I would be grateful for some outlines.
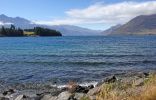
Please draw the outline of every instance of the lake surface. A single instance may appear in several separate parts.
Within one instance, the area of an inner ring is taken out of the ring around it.
[[[0,38],[0,81],[11,83],[43,82],[47,82],[63,84],[69,81],[69,80],[73,80],[79,82],[79,83],[97,81],[101,80],[105,77],[115,74],[124,74],[130,72],[148,71],[152,70],[156,70],[156,36],[149,36],[101,36],[79,37],[6,37]]]

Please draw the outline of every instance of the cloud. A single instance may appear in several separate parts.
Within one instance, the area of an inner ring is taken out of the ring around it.
[[[5,23],[0,21],[0,25],[10,25],[14,23]]]
[[[156,1],[137,2],[128,1],[130,2],[122,2],[114,4],[98,4],[100,3],[95,4],[83,9],[72,9],[65,12],[66,16],[66,18],[62,19],[54,19],[50,21],[35,21],[35,23],[39,24],[54,25],[58,25],[67,24],[71,25],[84,24],[120,24],[118,23],[122,24],[139,15],[147,15],[156,13]]]

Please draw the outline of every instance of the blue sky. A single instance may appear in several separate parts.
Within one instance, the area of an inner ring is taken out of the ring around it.
[[[75,25],[93,29],[105,29],[113,25],[118,24],[122,24],[134,17],[141,14],[149,14],[156,13],[155,11],[156,11],[155,7],[156,1],[154,0],[0,0],[0,14],[4,14],[8,16],[13,17],[19,16],[30,20],[34,22],[34,23],[52,25],[59,25],[64,24]],[[131,9],[133,10],[128,10]]]

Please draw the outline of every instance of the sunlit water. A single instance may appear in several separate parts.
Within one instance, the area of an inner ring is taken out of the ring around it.
[[[124,74],[130,72],[148,71],[152,70],[156,70],[156,36],[108,36],[104,37],[96,36],[90,37],[6,37],[0,38],[0,80],[9,83],[16,83],[39,82],[53,82],[63,84],[71,80],[76,81],[80,83],[85,82],[99,81],[105,77],[114,74]]]

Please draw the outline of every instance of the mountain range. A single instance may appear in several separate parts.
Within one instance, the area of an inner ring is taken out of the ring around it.
[[[123,35],[124,33],[124,35],[135,34],[139,35],[150,34],[156,34],[156,14],[151,14],[153,15],[141,15],[134,18],[128,22],[122,25],[117,25],[110,28],[104,31],[103,34],[107,34],[114,35],[119,34]]]
[[[132,19],[128,22],[122,25],[120,24],[113,26],[106,30],[102,32],[102,31],[97,30],[93,30],[76,26],[70,25],[52,25],[54,26],[42,25],[36,24],[31,21],[24,18],[18,17],[9,17],[3,14],[1,15],[0,16],[0,26],[2,26],[2,25],[7,27],[8,26],[11,24],[13,24],[17,27],[19,27],[23,29],[30,29],[38,26],[41,27],[52,29],[59,31],[64,35],[62,36],[80,36],[97,35],[117,35],[119,34],[124,35],[135,34],[139,35],[150,34],[156,34],[156,14],[148,15],[141,15],[136,17]]]
[[[9,17],[3,14],[1,15],[0,16],[0,24],[1,22],[0,26],[2,26],[2,25],[6,27],[10,26],[10,24],[12,24],[23,29],[31,29],[38,26],[41,27],[52,29],[59,31],[65,36],[79,36],[94,35],[102,35],[101,32],[102,31],[97,30],[93,30],[89,29],[76,26],[70,25],[52,25],[54,26],[42,25],[36,24],[24,18],[18,17]]]

